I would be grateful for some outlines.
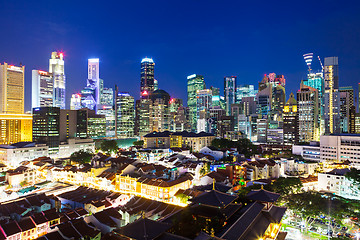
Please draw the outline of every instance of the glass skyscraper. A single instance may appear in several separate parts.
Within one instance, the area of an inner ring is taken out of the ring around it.
[[[192,131],[196,131],[197,126],[196,122],[197,110],[197,91],[205,89],[205,86],[204,77],[200,75],[194,74],[193,74],[187,77],[187,94],[188,98],[187,101],[187,105],[189,109],[189,115],[191,127]]]
[[[226,106],[226,108],[225,110],[227,115],[231,115],[231,104],[234,104],[236,101],[236,76],[232,76],[228,77],[224,77],[224,94]]]
[[[140,92],[141,98],[148,98],[151,92],[153,92],[155,87],[154,72],[154,68],[155,64],[152,58],[143,58],[141,62],[141,79]]]
[[[54,102],[53,106],[58,107],[62,109],[65,109],[65,96],[66,80],[64,70],[64,58],[63,53],[56,52],[52,52],[51,58],[49,61],[49,73],[51,73],[53,77],[54,95]]]

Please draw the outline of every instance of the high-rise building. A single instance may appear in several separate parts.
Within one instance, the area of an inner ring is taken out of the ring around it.
[[[189,118],[188,109],[189,108],[182,106],[178,108],[179,109],[175,112],[171,112],[170,115],[170,131],[174,132],[191,131],[191,125],[190,127],[188,116]]]
[[[191,126],[191,130],[195,132],[197,127],[196,121],[197,111],[197,91],[205,89],[205,86],[204,77],[200,75],[194,74],[193,74],[187,77],[187,97],[188,95],[187,101],[187,105],[189,109],[190,121]]]
[[[77,110],[76,113],[76,122],[77,126],[76,133],[77,137],[83,138],[87,138],[100,139],[106,137],[106,120],[105,115],[96,114],[96,110],[90,110],[86,108],[82,108],[84,109]]]
[[[2,66],[0,63],[0,113],[7,114],[24,114],[24,78],[25,66],[21,66],[19,67],[11,65],[4,63]]]
[[[196,98],[197,100],[197,111],[196,109],[197,115],[197,132],[206,131],[204,132],[209,132],[208,122],[207,121],[209,117],[208,111],[212,106],[212,91],[209,89],[202,89],[204,90],[199,90],[198,89]]]
[[[226,106],[226,113],[228,116],[231,115],[231,104],[234,104],[236,101],[236,76],[231,76],[229,77],[224,77],[224,94]]]
[[[320,138],[319,133],[320,135],[319,123],[318,121],[320,112],[319,105],[318,90],[314,88],[304,85],[303,81],[301,81],[300,89],[297,93],[297,104],[298,118],[298,122],[299,142],[319,141]]]
[[[87,87],[88,87],[94,90],[94,95],[95,95],[94,99],[96,103],[96,105],[99,105],[100,103],[100,88],[99,69],[99,58],[91,58],[93,59],[88,59],[88,72]]]
[[[324,86],[324,114],[325,134],[336,133],[340,133],[340,107],[339,86],[338,63],[338,57],[325,57],[324,76],[325,83]]]
[[[11,144],[19,142],[28,142],[32,141],[32,118],[31,114],[0,114],[0,144]]]
[[[83,108],[87,108],[91,110],[96,110],[95,90],[91,87],[88,87],[88,86],[81,90],[81,104]]]
[[[115,135],[115,119],[114,98],[114,92],[112,88],[104,88],[102,85],[100,88],[100,104],[98,104],[97,110],[97,114],[104,115],[106,120],[106,136],[109,137],[114,137]],[[103,82],[102,79],[99,79],[101,84]]]
[[[54,103],[53,107],[60,107],[61,109],[65,109],[65,97],[66,79],[64,69],[64,58],[63,53],[57,52],[52,52],[51,59],[50,57],[49,64],[49,73],[51,73],[53,77],[54,95],[53,94]]]
[[[352,87],[341,87],[339,88],[340,102],[340,124],[341,124],[340,128],[342,133],[350,133],[350,120],[351,110],[354,105],[354,91]]]
[[[171,98],[170,101],[170,113],[176,112],[179,108],[180,107],[184,106],[183,105],[183,103],[182,99],[176,98]]]
[[[220,101],[220,89],[212,86],[211,85],[210,89],[212,92],[212,106],[216,107],[220,107],[221,106]]]
[[[169,105],[170,101],[170,96],[166,91],[158,89],[150,94],[150,115],[149,122],[150,132],[154,132],[154,131],[158,132],[169,131],[170,129],[170,109]]]
[[[289,98],[284,107],[283,112],[283,132],[284,144],[287,145],[297,144],[298,142],[298,119],[297,102],[295,98],[293,93],[291,93]]]
[[[82,108],[81,101],[81,94],[77,93],[78,94],[72,94],[72,96],[70,102],[70,110],[77,110]]]
[[[143,58],[141,62],[141,77],[140,94],[141,98],[148,98],[150,94],[154,91],[155,86],[154,73],[154,68],[155,64],[152,58]]]
[[[241,102],[242,98],[245,97],[255,97],[258,91],[254,89],[254,85],[239,85],[241,86],[237,86],[236,93],[236,98],[237,102]]]
[[[116,94],[116,103],[115,107],[116,113],[116,136],[119,138],[127,138],[134,137],[134,127],[135,123],[134,120],[135,115],[134,104],[134,97],[130,96],[130,94],[126,92],[119,92],[117,89]]]
[[[53,79],[52,74],[49,73],[45,71],[37,70],[32,70],[32,108],[41,107],[46,107],[53,106]]]

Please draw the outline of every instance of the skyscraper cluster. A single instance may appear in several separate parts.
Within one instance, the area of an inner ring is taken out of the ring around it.
[[[300,81],[299,90],[286,99],[286,80],[284,75],[272,73],[265,74],[256,89],[254,85],[240,85],[241,79],[231,75],[225,76],[223,88],[206,85],[204,75],[193,74],[184,79],[187,83],[187,100],[185,105],[182,99],[173,98],[164,90],[159,87],[159,82],[155,78],[155,63],[152,58],[144,57],[140,63],[140,88],[138,99],[116,85],[112,88],[105,87],[105,81],[100,78],[100,58],[88,58],[87,79],[83,81],[85,86],[79,93],[73,93],[70,100],[70,109],[66,109],[65,92],[66,87],[65,62],[63,52],[53,52],[49,60],[49,70],[32,70],[32,98],[33,120],[31,115],[24,113],[24,66],[13,66],[6,63],[0,66],[0,78],[1,94],[0,98],[1,132],[2,143],[8,144],[20,141],[43,140],[48,143],[50,134],[60,130],[51,130],[52,125],[44,129],[43,122],[50,124],[51,121],[64,121],[66,132],[64,139],[75,138],[126,138],[141,137],[152,132],[180,132],[184,131],[211,133],[219,137],[235,140],[248,137],[253,142],[275,146],[290,145],[303,142],[318,141],[321,135],[336,133],[360,133],[360,115],[356,112],[354,91],[352,87],[339,87],[339,66],[337,57],[326,57],[319,71],[315,71],[311,68],[313,53],[305,54],[304,58],[308,68],[306,79]],[[43,112],[46,116],[39,117]],[[73,126],[68,125],[71,121]]]

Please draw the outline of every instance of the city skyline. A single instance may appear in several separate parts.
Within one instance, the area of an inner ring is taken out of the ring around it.
[[[76,14],[77,5],[70,9],[58,5],[57,13],[52,15],[46,12],[48,5],[40,3],[19,5],[10,2],[0,12],[4,23],[11,22],[18,28],[5,27],[7,34],[0,42],[7,47],[2,49],[0,61],[16,65],[21,62],[26,66],[25,82],[26,110],[30,110],[31,69],[47,70],[47,61],[52,51],[64,51],[65,57],[66,79],[73,84],[72,88],[67,88],[66,97],[68,107],[71,94],[78,92],[82,89],[87,74],[86,67],[88,58],[100,57],[101,75],[107,87],[113,87],[116,83],[121,91],[127,91],[137,98],[139,86],[139,62],[144,57],[152,57],[156,64],[155,78],[159,81],[159,87],[169,92],[172,97],[186,99],[186,76],[193,74],[203,75],[207,84],[222,88],[223,77],[229,75],[237,75],[239,84],[257,84],[265,73],[274,72],[285,75],[287,82],[287,95],[297,90],[299,81],[306,78],[306,65],[302,58],[303,53],[314,52],[314,56],[320,56],[323,62],[325,57],[339,56],[339,75],[342,86],[355,85],[358,62],[358,51],[355,47],[359,37],[357,30],[351,27],[359,22],[359,17],[355,14],[359,8],[359,4],[345,4],[338,5],[333,1],[324,6],[319,3],[281,4],[266,3],[255,6],[250,3],[237,10],[238,4],[230,3],[217,9],[217,5],[210,2],[207,6],[197,3],[179,7],[183,14],[169,15],[173,8],[166,3],[153,3],[151,20],[158,25],[157,29],[140,31],[141,22],[147,19],[140,15],[149,7],[147,2],[140,6],[128,3],[119,10],[122,14],[120,20],[119,33],[109,32],[116,26],[112,21],[114,17],[101,19],[107,12],[101,5],[98,10],[100,20],[94,24],[94,30],[84,29],[88,21],[79,19]],[[130,18],[124,9],[139,7],[139,19]],[[43,13],[32,25],[25,20],[33,15],[32,10]],[[190,20],[183,16],[203,8],[198,17]],[[46,38],[40,38],[34,33],[41,30],[46,32]],[[316,57],[313,61],[313,70],[321,69]],[[24,38],[27,44],[13,45]],[[220,11],[225,13],[219,13],[213,19],[209,16]],[[227,20],[221,19],[224,14],[231,16]],[[23,14],[10,14],[15,9]],[[162,22],[162,18],[168,18],[168,23]],[[76,33],[77,25],[83,30]],[[298,8],[296,14],[290,9]],[[93,7],[81,6],[89,10]],[[260,19],[254,24],[255,17]],[[341,40],[346,36],[346,41]]]

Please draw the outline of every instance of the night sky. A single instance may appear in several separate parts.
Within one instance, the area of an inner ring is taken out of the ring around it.
[[[48,1],[0,1],[0,61],[18,65],[20,62],[26,66],[26,110],[30,110],[31,102],[31,69],[48,70],[48,62],[52,51],[63,51],[65,56],[65,69],[67,80],[67,107],[72,93],[79,92],[86,84],[88,58],[100,57],[100,76],[104,81],[106,87],[113,87],[116,83],[121,91],[129,91],[135,98],[139,98],[140,71],[140,62],[143,57],[152,57],[155,62],[155,77],[159,82],[159,87],[169,92],[171,96],[186,99],[186,76],[195,73],[204,75],[207,87],[214,86],[223,88],[223,76],[228,75],[238,75],[238,84],[253,84],[257,86],[264,73],[274,72],[285,75],[287,94],[298,89],[301,79],[306,77],[307,70],[302,55],[311,51],[323,58],[329,56],[339,56],[340,86],[351,85],[355,87],[360,80],[359,74],[360,64],[360,3],[356,1],[213,1],[206,0],[174,1]],[[313,69],[320,68],[318,60],[314,58]]]

